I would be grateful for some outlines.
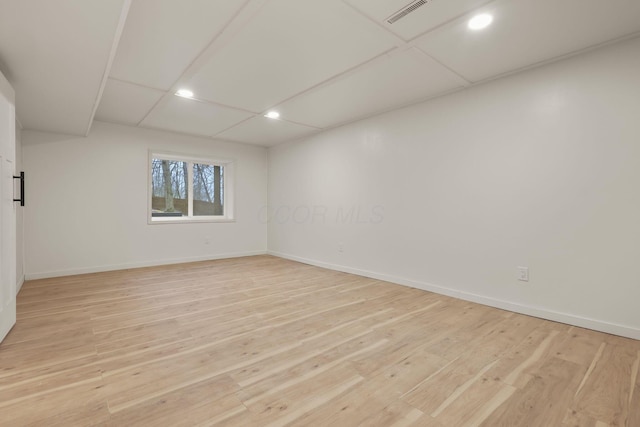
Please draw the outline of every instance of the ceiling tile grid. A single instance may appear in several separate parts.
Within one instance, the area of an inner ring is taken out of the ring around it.
[[[204,99],[259,113],[274,105],[365,62],[395,47],[395,39],[383,30],[372,25],[339,0],[310,1],[306,0],[273,0],[266,3],[257,16],[228,44],[213,56],[187,84]]]
[[[451,72],[429,57],[413,47],[383,57],[370,64],[307,93],[301,95],[275,108],[285,117],[298,122],[326,128],[415,102],[464,86],[467,82]]]
[[[121,22],[126,0],[109,0],[96,3],[83,0],[50,1],[46,0],[1,0],[0,5],[0,67],[16,92],[17,115],[23,128],[68,134],[85,135],[93,119],[93,112],[98,99]]]
[[[215,136],[227,140],[259,145],[272,146],[284,141],[287,141],[304,137],[320,131],[319,129],[290,122],[284,120],[272,119],[260,116],[256,116]]]
[[[416,41],[418,47],[472,82],[477,82],[555,58],[640,31],[640,1],[634,0],[547,0],[501,0],[488,4],[475,12],[490,13],[494,18],[491,26],[484,31],[473,32],[468,30],[466,17],[450,23]]]
[[[0,66],[17,90],[17,115],[26,129],[84,134],[92,118],[100,120],[269,146],[440,95],[612,41],[640,35],[640,1],[636,0],[153,0],[97,0],[100,7],[91,6],[84,0],[45,1],[3,0],[0,16]],[[468,19],[480,12],[491,14],[494,22],[483,30],[469,30]],[[173,93],[182,88],[194,91],[193,99],[176,97]],[[280,121],[262,116],[272,108],[280,112]],[[37,6],[38,15],[29,12]]]
[[[161,99],[165,92],[155,89],[141,86],[130,83],[117,80],[110,78],[107,82],[95,117],[97,120],[132,125],[136,125],[142,121],[153,107]]]
[[[408,41],[453,19],[468,13],[478,7],[489,2],[489,0],[389,0],[384,1],[376,0],[344,0],[359,11],[391,32]],[[401,13],[408,8],[412,12],[405,14]]]
[[[250,113],[240,111],[208,103],[176,96],[172,96],[159,103],[140,124],[144,126],[204,136],[212,136],[252,116]]]
[[[168,91],[180,77],[186,68],[224,27],[244,3],[238,0],[134,0],[131,5],[115,59],[109,75],[117,79]]]

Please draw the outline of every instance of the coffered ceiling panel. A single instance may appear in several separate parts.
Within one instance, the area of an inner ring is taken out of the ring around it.
[[[175,96],[171,96],[163,100],[142,122],[142,126],[205,136],[211,136],[248,118],[251,114],[198,101]]]
[[[217,135],[217,137],[230,140],[268,146],[273,145],[312,134],[320,130],[315,128],[292,123],[282,120],[277,120],[266,118],[261,116],[257,116]]]
[[[493,24],[482,31],[473,32],[468,29],[466,19],[459,19],[418,40],[417,45],[426,52],[472,81],[478,81],[582,49],[640,31],[640,0],[514,0],[506,1],[502,0],[483,7],[480,11],[491,13],[494,18]]]
[[[55,0],[0,0],[0,69],[16,90],[17,115],[25,129],[86,135],[95,112],[99,120],[264,145],[279,143],[493,78],[618,39],[640,36],[640,0]],[[493,14],[493,25],[475,32],[466,26],[469,18],[482,11]],[[282,121],[263,118],[266,109],[278,108]],[[192,89],[195,100],[175,97],[175,90]]]
[[[405,40],[409,40],[448,21],[491,1],[488,0],[367,0],[345,0],[371,19],[398,35]]]
[[[154,89],[143,87],[129,83],[111,79],[109,79],[106,84],[100,105],[96,113],[97,120],[119,123],[137,125],[147,114],[160,99],[165,92]]]
[[[239,0],[133,0],[127,21],[110,75],[115,78],[161,89],[168,90],[182,74],[187,67],[224,27],[246,1]]]
[[[283,116],[291,120],[324,128],[390,109],[438,94],[465,85],[465,81],[416,49],[411,49],[387,55],[356,71],[293,99],[276,108]]]
[[[88,1],[84,0],[1,0],[0,5],[0,68],[15,89],[17,114],[23,128],[78,135],[85,135],[91,124],[95,107],[100,98],[101,88],[110,63],[110,58],[120,34],[119,27],[124,24],[128,3],[123,0]]]
[[[266,3],[246,27],[224,46],[185,84],[196,92],[197,97],[259,113],[276,104],[386,51],[394,46],[394,37],[382,29],[374,25],[340,0],[305,1],[297,0],[273,0]]]

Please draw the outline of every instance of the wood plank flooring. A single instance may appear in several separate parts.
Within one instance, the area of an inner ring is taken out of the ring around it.
[[[0,426],[285,426],[581,426],[640,426],[640,342],[508,312],[384,282],[322,269],[269,256],[262,256],[29,281],[18,296],[18,323],[0,346]]]

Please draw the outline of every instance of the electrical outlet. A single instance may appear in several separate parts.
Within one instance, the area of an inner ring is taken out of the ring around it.
[[[344,244],[341,242],[339,242],[338,245],[338,251],[339,253],[343,253],[344,251]]]
[[[520,267],[520,266],[516,268],[518,272],[517,277],[519,281],[523,281],[528,282],[529,280],[529,268],[527,267]]]
[[[205,245],[209,245],[211,240],[210,237],[205,237],[204,241]]]

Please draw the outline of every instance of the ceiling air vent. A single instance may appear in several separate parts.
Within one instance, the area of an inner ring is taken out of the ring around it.
[[[412,2],[408,5],[404,7],[397,12],[392,15],[386,20],[389,24],[393,24],[407,15],[413,12],[423,5],[427,4],[429,0],[417,0]]]

